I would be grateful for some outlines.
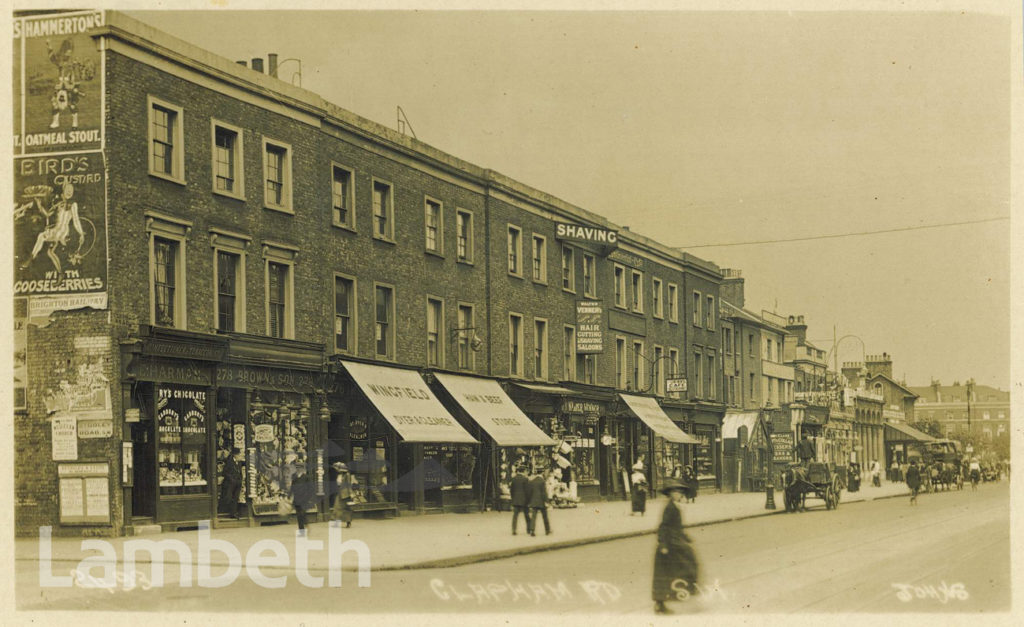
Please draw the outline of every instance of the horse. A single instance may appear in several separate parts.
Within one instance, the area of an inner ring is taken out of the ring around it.
[[[787,511],[805,511],[806,507],[805,503],[806,497],[806,493],[801,484],[807,481],[807,470],[798,464],[792,464],[783,471],[783,480],[785,504]]]

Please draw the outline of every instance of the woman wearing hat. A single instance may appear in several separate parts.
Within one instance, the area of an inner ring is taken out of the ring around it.
[[[686,486],[679,481],[669,480],[660,492],[669,496],[658,531],[658,543],[654,563],[653,587],[652,594],[656,613],[671,613],[665,605],[666,601],[684,600],[696,592],[698,569],[696,556],[683,527],[682,509],[684,504]]]
[[[631,500],[632,508],[631,515],[638,513],[643,516],[646,510],[647,492],[648,486],[646,477],[644,471],[643,456],[632,466],[631,485],[632,483]]]
[[[350,501],[354,495],[354,484],[348,471],[348,467],[343,463],[339,462],[335,462],[331,468],[337,472],[336,479],[337,491],[332,509],[331,519],[340,521],[345,523],[346,528],[351,527],[351,523],[353,516]]]

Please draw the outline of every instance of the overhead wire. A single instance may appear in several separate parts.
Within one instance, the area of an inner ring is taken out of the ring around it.
[[[1009,216],[994,217],[967,221],[932,224],[867,231],[788,238],[712,244],[702,244],[675,246],[680,249],[686,249],[768,244],[803,241],[807,241],[871,235],[919,230],[968,225],[1009,220]]]

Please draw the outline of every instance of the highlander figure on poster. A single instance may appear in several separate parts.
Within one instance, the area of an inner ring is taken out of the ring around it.
[[[102,75],[100,54],[90,32],[104,24],[104,12],[90,12],[16,19],[14,25],[16,59],[21,67],[15,67],[14,97],[15,101],[15,154],[93,150],[101,148]]]

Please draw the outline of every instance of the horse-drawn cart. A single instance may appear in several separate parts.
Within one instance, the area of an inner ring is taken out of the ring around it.
[[[808,493],[825,501],[826,509],[830,510],[838,507],[843,485],[838,472],[826,463],[816,462],[798,463],[794,462],[789,465],[783,474],[784,494],[784,502],[787,513],[806,509],[805,503]]]

